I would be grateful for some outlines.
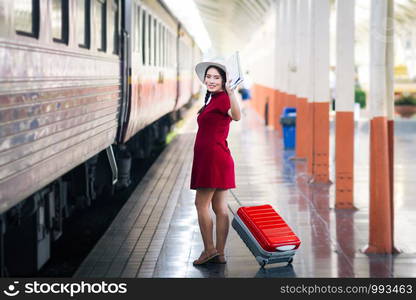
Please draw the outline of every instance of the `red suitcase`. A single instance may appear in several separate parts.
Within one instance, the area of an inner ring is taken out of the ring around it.
[[[233,228],[237,231],[243,240],[256,258],[258,262],[262,267],[267,264],[281,262],[288,262],[289,264],[293,261],[293,257],[300,245],[300,240],[286,223],[272,207],[271,205],[260,205],[262,206],[241,207],[237,210],[237,214],[234,217],[232,224]]]

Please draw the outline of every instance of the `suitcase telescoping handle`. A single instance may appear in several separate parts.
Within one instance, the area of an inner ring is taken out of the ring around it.
[[[242,207],[243,206],[239,199],[238,198],[232,190],[230,188],[230,191],[233,197],[240,207]],[[228,205],[228,206],[230,210],[233,214],[233,215],[237,215],[236,214],[233,210],[229,204]]]

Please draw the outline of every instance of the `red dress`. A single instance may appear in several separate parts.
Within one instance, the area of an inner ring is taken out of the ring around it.
[[[232,119],[228,114],[230,107],[230,99],[226,92],[222,91],[212,94],[210,101],[203,111],[197,116],[198,128],[194,146],[194,154],[191,179],[191,189],[204,188],[215,188],[224,189],[235,188],[235,183],[234,162],[226,140],[228,136],[230,123]]]

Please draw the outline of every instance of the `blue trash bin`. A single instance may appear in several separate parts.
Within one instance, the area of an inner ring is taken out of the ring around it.
[[[292,107],[285,107],[283,110],[280,120],[283,129],[283,133],[284,149],[295,149],[296,133],[296,108]]]

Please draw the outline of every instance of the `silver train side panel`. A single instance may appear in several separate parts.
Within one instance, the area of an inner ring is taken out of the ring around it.
[[[120,60],[118,55],[112,53],[112,46],[109,41],[107,53],[96,51],[94,21],[92,25],[90,50],[79,48],[76,36],[76,8],[72,7],[70,18],[69,39],[68,44],[54,43],[51,36],[47,2],[41,1],[40,10],[41,16],[39,38],[27,37],[16,34],[13,23],[13,2],[2,0],[0,4],[8,18],[1,20],[8,29],[0,32],[0,58],[2,64],[0,74],[0,213],[5,211],[33,193],[109,146],[114,142],[117,129],[120,99]],[[92,9],[92,21],[97,11]],[[70,1],[70,6],[75,6],[76,1]],[[109,14],[112,8],[109,3],[107,7]]]

